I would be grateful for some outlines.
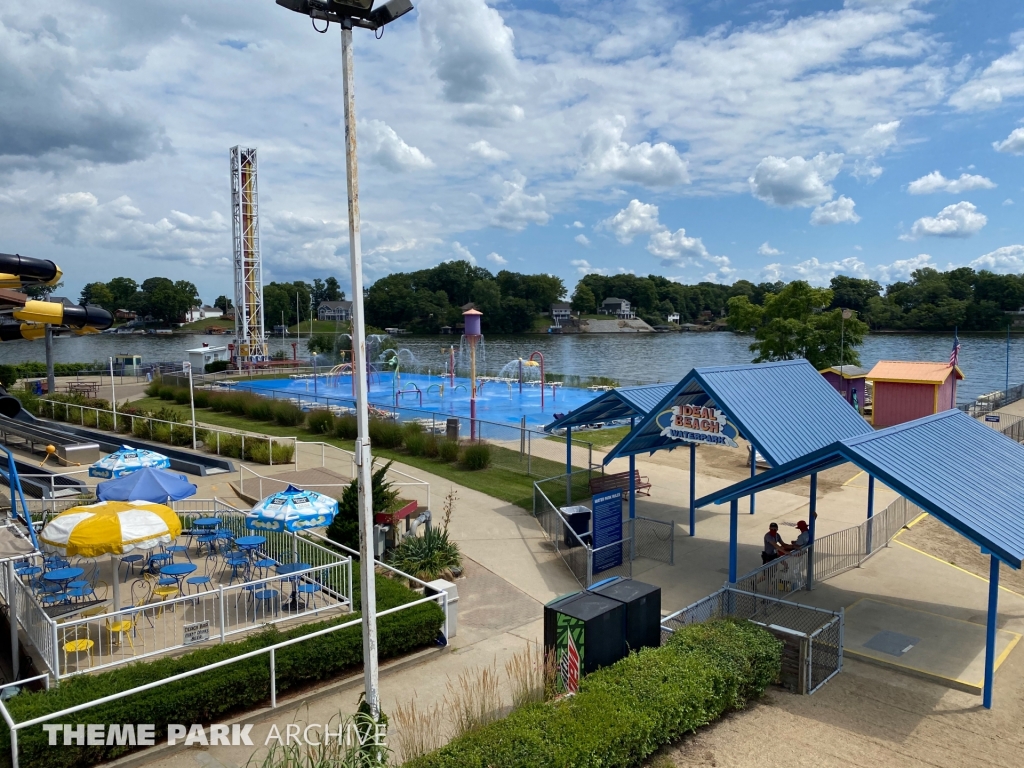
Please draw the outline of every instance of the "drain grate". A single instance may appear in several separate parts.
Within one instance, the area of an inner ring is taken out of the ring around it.
[[[864,647],[897,657],[904,655],[920,642],[920,638],[914,637],[891,631],[883,631],[878,633],[865,643]]]

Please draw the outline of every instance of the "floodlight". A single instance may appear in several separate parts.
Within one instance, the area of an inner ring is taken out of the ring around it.
[[[373,10],[369,17],[370,21],[380,26],[384,26],[412,10],[413,6],[411,0],[390,0],[383,5]]]
[[[377,8],[373,9],[374,0],[276,0],[277,4],[292,11],[307,15],[314,19],[339,22],[344,19],[359,18],[369,23],[361,25],[376,29],[396,19],[412,10],[413,6],[411,0],[390,0]]]

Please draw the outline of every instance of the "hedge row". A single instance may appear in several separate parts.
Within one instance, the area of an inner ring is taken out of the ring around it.
[[[677,632],[664,647],[639,651],[614,665],[583,678],[578,694],[555,702],[527,705],[504,718],[461,737],[437,751],[406,763],[405,768],[534,768],[538,766],[600,766],[604,768],[629,768],[638,765],[663,745],[675,741],[759,696],[779,677],[782,645],[764,630],[750,623],[728,619],[689,626]]]
[[[9,388],[19,379],[45,377],[47,373],[46,363],[40,362],[26,362],[11,364],[0,364],[0,385]],[[54,363],[54,373],[55,377],[72,376],[87,371],[106,371],[105,363]]]
[[[114,724],[155,723],[158,744],[163,737],[168,723],[205,723],[223,720],[236,713],[267,703],[270,693],[268,654],[171,683],[51,722]],[[47,691],[20,694],[5,703],[16,721],[24,721],[264,647],[359,617],[357,613],[280,632],[272,627],[243,641],[201,649],[179,657],[136,663],[107,672],[74,677]],[[362,666],[362,631],[359,625],[296,644],[276,652],[276,677],[278,694],[294,688],[332,678]],[[404,654],[436,642],[444,617],[436,603],[426,603],[378,619],[379,658],[383,659]],[[131,746],[47,746],[47,735],[39,726],[19,731],[20,765],[24,768],[80,768],[110,760],[132,751]],[[378,611],[415,600],[421,596],[388,577],[376,577]],[[0,762],[8,766],[10,753],[9,732],[5,727],[0,734]]]

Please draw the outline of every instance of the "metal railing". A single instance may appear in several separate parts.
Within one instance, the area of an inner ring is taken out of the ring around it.
[[[577,477],[587,479],[591,472],[584,470],[569,475],[534,482],[533,513],[555,550],[566,564],[573,575],[582,586],[588,587],[596,581],[615,576],[632,576],[632,562],[638,558],[647,558],[670,564],[674,563],[674,524],[643,517],[623,520],[624,537],[616,542],[592,549],[589,533],[582,536],[575,532],[561,512],[544,491],[543,486],[553,487],[561,494],[560,487],[570,487],[573,499],[577,494]]]
[[[115,433],[127,438],[134,437],[175,447],[192,448],[193,422],[174,422],[127,412],[122,412],[42,398],[40,402],[40,415],[58,421]],[[197,435],[197,447],[201,446],[205,452],[274,466],[274,445],[292,445],[293,458],[285,462],[277,461],[278,465],[294,463],[295,445],[297,438],[286,436],[267,436],[224,428],[195,425]],[[228,436],[233,447],[236,438],[240,441],[239,456],[221,445],[222,436]],[[252,458],[254,441],[261,449],[266,446],[267,461],[262,461]],[[77,423],[71,415],[75,408],[79,411]],[[249,457],[246,450],[246,439],[250,442]],[[167,436],[167,440],[162,439],[158,434]],[[57,416],[63,410],[64,418]],[[87,419],[86,412],[92,413]]]
[[[662,619],[661,625],[663,645],[679,629],[688,625],[728,616],[742,618],[761,625],[787,641],[795,640],[799,647],[799,668],[794,668],[797,690],[802,693],[812,694],[842,670],[844,615],[843,609],[834,611],[808,606],[762,594],[757,594],[730,586],[726,586],[714,593]]]
[[[986,414],[1020,400],[1024,398],[1024,384],[1018,384],[1006,390],[993,392],[982,395],[968,403],[958,403],[956,407],[960,410],[974,417]]]
[[[880,512],[860,524],[817,539],[811,545],[774,560],[738,578],[735,587],[752,593],[781,598],[808,587],[808,557],[813,554],[812,573],[814,581],[822,581],[859,566],[882,547],[887,545],[905,525],[924,512],[904,497],[899,497]]]

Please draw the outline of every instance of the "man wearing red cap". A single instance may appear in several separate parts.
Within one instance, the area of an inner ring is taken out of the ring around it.
[[[796,524],[796,528],[801,531],[796,540],[792,541],[795,548],[802,548],[807,546],[810,542],[810,533],[807,521],[801,520]]]

